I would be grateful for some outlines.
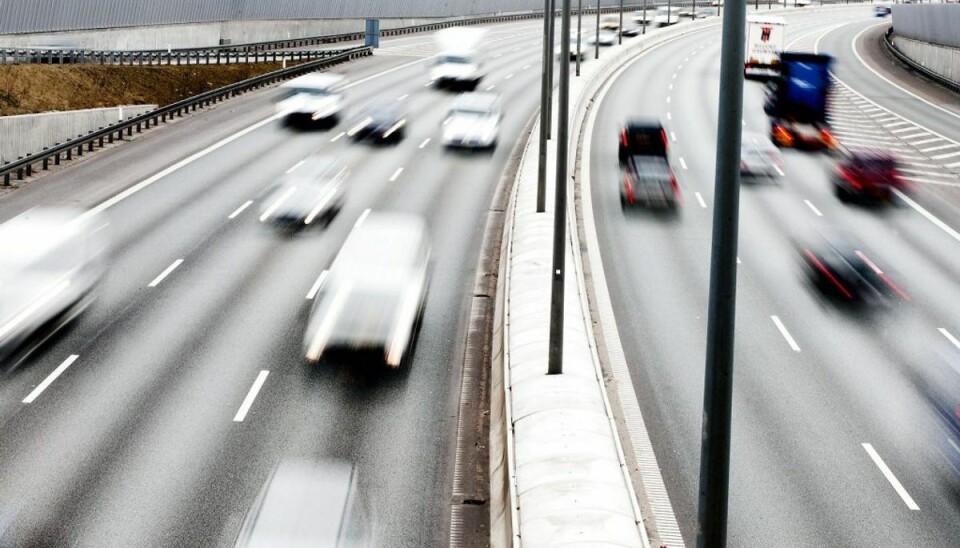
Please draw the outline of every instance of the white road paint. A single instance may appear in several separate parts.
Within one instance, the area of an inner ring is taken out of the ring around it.
[[[243,422],[248,412],[255,400],[269,373],[269,370],[261,370],[247,394],[233,419],[234,422]]]
[[[181,258],[176,260],[170,265],[154,279],[147,286],[152,288],[158,285],[170,274],[178,267],[183,263],[184,259]]]
[[[405,94],[397,98],[397,100],[398,102],[403,101],[409,97],[409,94]]]
[[[668,104],[671,103],[671,96],[667,96],[666,101]]]
[[[958,242],[960,242],[960,234],[955,230],[907,196],[907,195],[897,189],[893,189],[893,192],[902,200],[916,211],[926,218],[936,226],[945,232]]]
[[[361,213],[354,225],[354,229],[355,228],[362,224],[362,223],[370,213],[372,211],[368,208]]]
[[[949,168],[953,168],[960,167],[960,162],[955,162],[953,163],[945,164],[944,167]]]
[[[304,164],[305,160],[301,160],[288,169],[284,172],[288,174],[294,171]]]
[[[771,318],[773,322],[790,347],[794,352],[800,352],[801,350],[799,346],[795,340],[786,328],[778,316],[772,314]]]
[[[931,155],[931,159],[940,160],[960,156],[960,150],[951,152],[932,156]]]
[[[491,85],[486,88],[486,91],[491,91],[496,87],[495,85]]]
[[[401,167],[395,171],[389,179],[390,182],[393,182],[397,180],[404,170],[404,169],[405,168]]]
[[[335,142],[342,138],[345,134],[345,132],[341,132],[337,134],[337,135],[330,139],[330,142]]]
[[[918,146],[927,144],[941,141],[941,139],[937,137],[933,137],[931,138],[912,142],[908,143],[913,146]]]
[[[667,114],[666,115],[668,120],[672,120],[672,116],[671,112],[667,112]]]
[[[427,145],[431,140],[431,138],[427,138],[417,147],[420,149],[422,149],[426,147]]]
[[[28,404],[33,402],[45,390],[73,363],[78,359],[79,355],[71,355],[63,362],[34,389],[27,397],[22,400],[22,403]]]
[[[950,143],[952,144],[948,144],[922,149],[920,149],[920,152],[926,153],[954,148],[958,145]],[[913,145],[923,144],[923,142],[918,143],[910,143]],[[934,138],[933,141],[939,141],[939,138]]]
[[[252,199],[248,201],[241,205],[228,216],[228,219],[233,219],[237,217],[241,213],[253,203]]]
[[[707,208],[707,205],[701,193],[699,192],[695,192],[695,196],[697,200],[702,208]]]
[[[306,300],[313,300],[321,288],[329,272],[325,268],[320,274],[310,289],[306,296]]]
[[[675,134],[672,130],[670,133],[671,139],[672,142],[676,143],[677,141],[677,139]]]
[[[679,157],[679,161],[683,169],[687,171],[688,167],[683,157]]]
[[[920,509],[919,507],[893,473],[870,443],[862,443],[861,445],[903,501],[910,510],[917,511]]]
[[[822,217],[823,215],[819,209],[810,201],[810,200],[806,199],[804,201],[809,208],[818,216]]]
[[[670,85],[669,83],[668,90],[672,91],[673,89],[673,84],[671,83]]]
[[[937,329],[945,338],[959,350],[960,350],[960,341],[946,329],[941,327]]]
[[[514,74],[512,73],[505,76],[505,80],[508,80],[513,78],[514,76]]]

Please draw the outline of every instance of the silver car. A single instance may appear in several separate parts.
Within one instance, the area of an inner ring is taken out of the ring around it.
[[[411,214],[375,212],[363,218],[350,234],[333,262],[314,302],[304,337],[304,352],[307,362],[318,362],[331,350],[371,352],[380,357],[385,365],[392,369],[399,369],[410,357],[416,342],[427,295],[430,249],[426,224],[421,217]]]
[[[493,93],[477,92],[461,94],[453,103],[447,117],[443,122],[442,137],[443,144],[449,148],[493,149],[497,143],[502,115],[501,101],[499,96]]]
[[[284,230],[295,230],[317,225],[328,226],[342,208],[345,200],[344,181],[349,172],[348,168],[334,159],[321,156],[313,156],[305,160],[291,171],[285,174],[279,183],[270,188],[261,203],[259,221]]]
[[[770,140],[766,135],[750,132],[744,132],[741,141],[741,154],[740,171],[742,177],[761,177],[777,179],[785,176],[782,153]]]

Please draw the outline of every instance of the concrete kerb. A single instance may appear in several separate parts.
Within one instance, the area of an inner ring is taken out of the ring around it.
[[[589,302],[579,241],[575,200],[569,200],[567,254],[577,278],[570,280],[568,276],[564,351],[567,365],[588,362],[590,373],[565,371],[564,378],[546,376],[546,351],[549,293],[548,286],[552,226],[549,206],[546,214],[532,214],[538,145],[535,126],[524,152],[507,212],[494,325],[494,369],[492,385],[491,422],[502,416],[503,422],[491,428],[491,492],[498,490],[497,482],[506,479],[506,491],[499,502],[511,504],[508,512],[491,499],[491,545],[540,546],[575,543],[604,542],[624,546],[650,546],[646,531],[607,394],[595,336],[589,313]],[[575,153],[594,97],[608,79],[646,48],[720,24],[719,18],[677,24],[613,48],[605,48],[608,57],[584,65],[581,78],[571,83],[571,96],[576,98],[571,114]],[[848,9],[855,6],[831,6],[827,7],[769,10],[776,13]],[[602,501],[576,489],[600,488],[604,493]],[[548,160],[548,197],[552,192],[554,160]],[[552,392],[555,401],[571,404],[568,409],[559,409],[543,394]],[[549,141],[548,158],[555,158],[555,142]],[[594,380],[592,388],[578,381],[588,376]],[[618,471],[611,475],[611,449]],[[571,188],[580,173],[571,169]],[[623,519],[629,517],[634,526],[626,528]],[[570,154],[576,169],[579,165],[576,154]],[[578,348],[570,348],[571,339],[578,339]],[[581,393],[597,389],[595,396]],[[544,498],[538,488],[552,494]],[[603,415],[594,413],[599,404]],[[559,424],[567,426],[566,436]],[[547,449],[531,451],[530,446]],[[611,488],[621,489],[616,496]]]

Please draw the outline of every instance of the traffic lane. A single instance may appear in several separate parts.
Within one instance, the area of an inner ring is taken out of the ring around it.
[[[909,90],[917,96],[911,95],[883,80],[863,63],[876,63],[886,61],[881,73],[886,75],[892,70],[895,74],[904,72],[879,49],[885,47],[878,42],[887,23],[870,19],[856,22],[828,33],[822,37],[819,43],[819,50],[835,56],[834,74],[869,99],[894,112],[954,140],[960,140],[960,103],[955,95],[940,89],[917,76],[910,77],[914,84]]]
[[[177,272],[177,276],[183,277],[188,276],[191,271],[190,268],[184,267],[184,269]],[[470,204],[470,207],[475,207],[476,202],[472,200],[468,200],[460,203]],[[464,263],[458,260],[457,263],[458,265],[462,265]],[[386,171],[384,173],[380,175],[385,175]],[[487,200],[487,204],[488,202],[490,200]],[[62,384],[58,386],[63,386]],[[470,248],[465,248],[468,249]]]
[[[151,279],[193,246],[199,235],[209,234],[217,227],[229,221],[224,209],[231,211],[259,195],[263,189],[312,152],[327,147],[335,147],[344,133],[337,128],[330,132],[291,132],[272,122],[208,153],[110,208],[104,215],[110,225],[114,254],[111,269],[104,283],[100,301],[81,320],[86,329],[72,329],[65,346],[73,348],[96,335],[103,324],[143,289],[144,279]],[[419,69],[410,67],[405,70],[387,74],[366,84],[352,94],[356,104],[363,104],[375,98],[393,100],[391,93],[410,92],[396,98],[404,97],[411,114],[411,139],[404,145],[410,150],[412,140],[427,145],[426,136],[433,136],[435,146],[439,141],[436,134],[440,127],[439,119],[453,95],[419,87],[416,77]],[[34,358],[30,368],[35,374],[26,376],[27,370],[20,371],[19,386],[3,386],[17,391],[25,382],[39,383],[37,376],[55,367],[58,353],[52,350],[45,364]],[[524,59],[512,57],[491,64],[492,78],[499,72],[518,73]],[[272,101],[267,100],[260,107],[259,117],[266,118],[273,109]],[[137,170],[137,164],[126,164],[127,170]],[[172,216],[182,212],[175,223],[169,221]],[[425,112],[434,109],[435,113],[429,118]]]
[[[648,283],[644,281],[637,283],[637,277],[630,277],[632,287],[662,287],[662,280]],[[631,249],[637,249],[638,239],[642,238],[640,231],[633,233],[628,237],[623,239],[630,242]],[[818,522],[821,521],[822,517],[816,517],[808,521],[807,528],[812,529],[818,527]],[[677,272],[671,272],[664,275],[663,278],[667,280],[672,279],[680,279],[682,276]],[[707,256],[704,246],[703,255],[703,261],[691,261],[691,264],[705,265]],[[698,393],[696,396],[692,398],[696,409],[699,409]],[[608,204],[612,204],[616,202],[615,195],[604,201]],[[707,128],[699,128],[694,133],[702,135]],[[805,537],[797,537],[789,534],[784,537],[784,539],[797,538],[807,538]],[[696,471],[694,468],[689,475],[688,473],[687,477],[696,477]],[[674,246],[664,246],[670,248],[671,252],[674,254],[678,253]],[[796,513],[792,511],[786,511],[781,515],[789,516]],[[677,336],[674,332],[667,340],[676,340]],[[690,415],[695,418],[691,422],[696,424],[696,412],[692,412]],[[699,286],[705,287],[706,283],[706,279],[704,278]],[[654,328],[650,325],[650,329],[638,331],[642,333],[648,332]],[[674,346],[681,347],[687,346],[681,342]],[[689,237],[684,241],[693,241],[697,238]],[[685,223],[689,217],[685,211],[684,218]],[[653,308],[659,311],[664,310],[664,307]],[[615,301],[620,302],[620,297],[615,296]],[[623,256],[622,252],[617,254],[618,258]],[[699,363],[695,365],[698,371],[700,367]],[[600,215],[601,218],[609,218],[603,215]],[[694,354],[700,354],[696,357],[703,356],[699,352]],[[705,309],[705,303],[703,303],[702,309]],[[693,383],[696,385],[702,385],[702,383]],[[766,424],[767,430],[769,430],[769,424]],[[647,346],[644,346],[643,350],[647,350]],[[688,269],[680,269],[682,272]],[[826,482],[822,484],[829,485]],[[837,529],[843,529],[842,526]],[[641,258],[638,262],[642,262]],[[668,324],[672,324],[672,322],[668,322]],[[762,427],[759,431],[763,431]],[[645,229],[650,227],[646,226]],[[814,511],[816,508],[814,505]],[[666,304],[662,306],[667,306]]]

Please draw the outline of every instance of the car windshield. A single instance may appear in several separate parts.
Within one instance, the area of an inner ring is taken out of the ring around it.
[[[437,64],[471,64],[471,59],[465,56],[451,55],[442,55],[438,57]]]
[[[624,135],[624,144],[630,152],[637,153],[655,155],[666,155],[666,147],[659,127],[644,127],[634,126],[626,129]]]
[[[308,95],[318,97],[330,96],[333,95],[333,91],[329,88],[305,87],[291,87],[288,92],[288,96],[303,95]]]

